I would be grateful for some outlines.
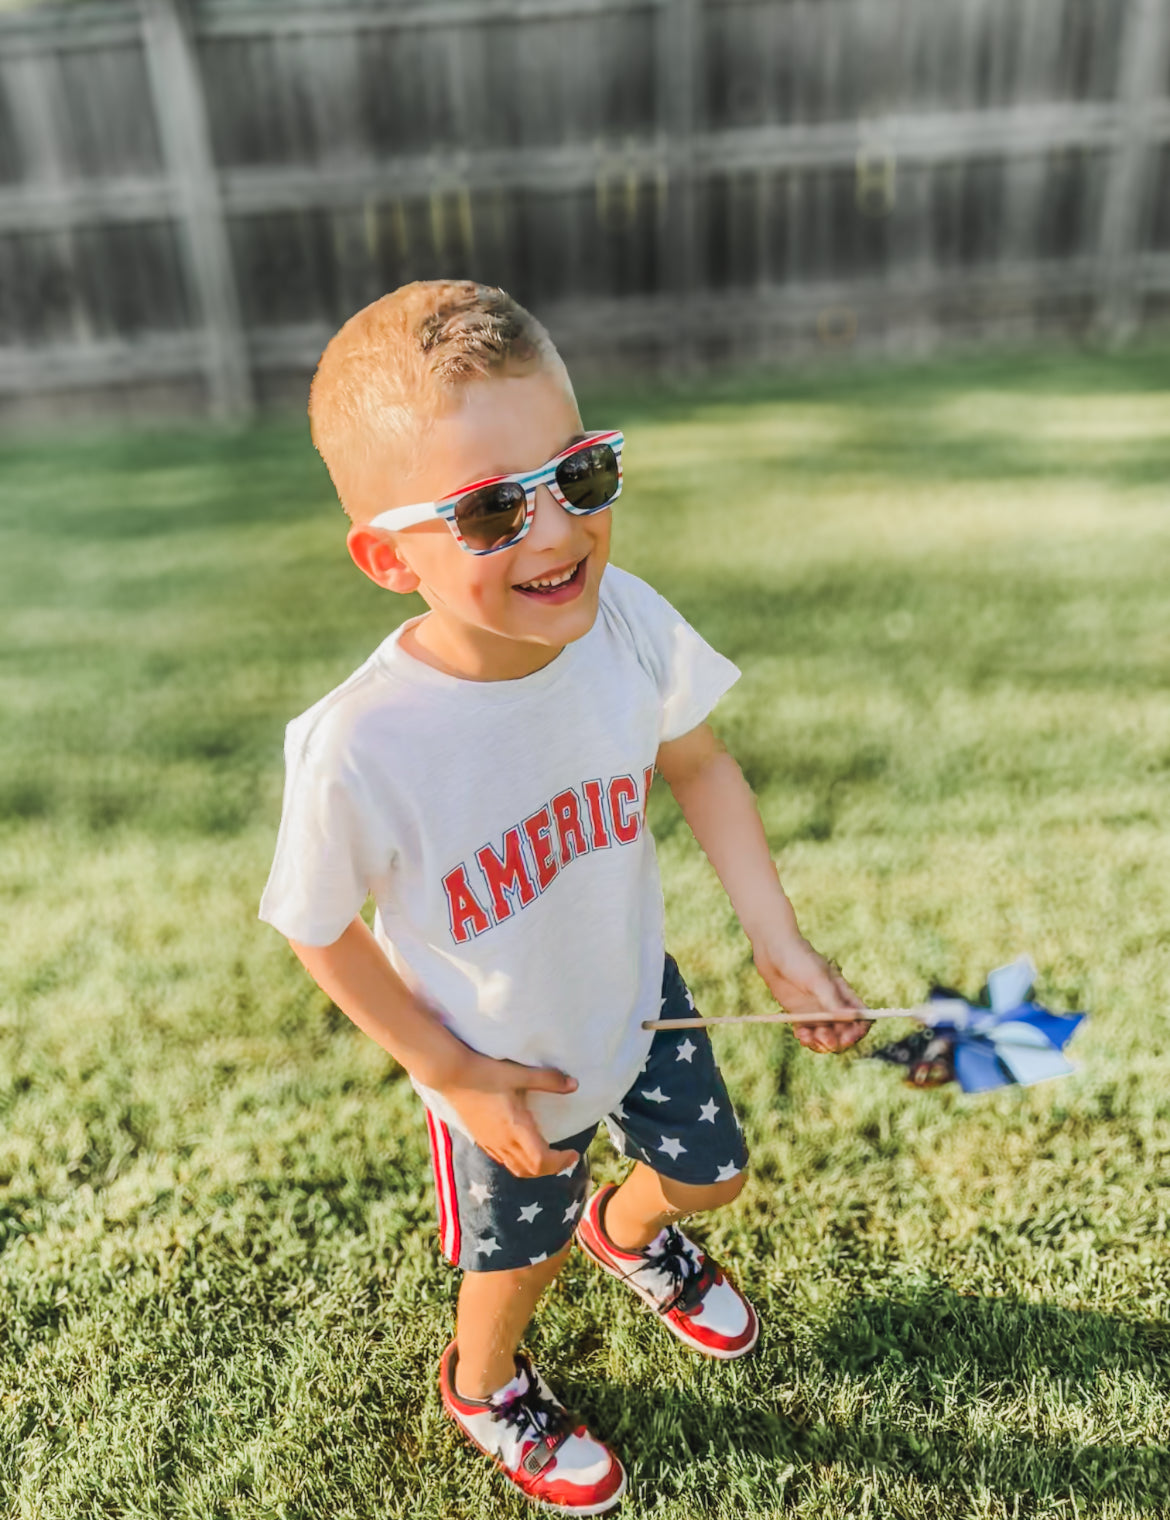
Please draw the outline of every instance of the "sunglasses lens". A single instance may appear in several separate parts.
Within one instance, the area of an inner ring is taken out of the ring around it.
[[[454,515],[456,524],[465,542],[473,549],[483,551],[504,545],[519,532],[524,523],[526,512],[525,494],[521,486],[513,482],[503,482],[468,493],[457,502]]]
[[[582,511],[597,510],[605,506],[617,496],[619,485],[619,472],[617,456],[610,444],[600,443],[576,451],[558,465],[556,473],[557,486],[571,506]]]

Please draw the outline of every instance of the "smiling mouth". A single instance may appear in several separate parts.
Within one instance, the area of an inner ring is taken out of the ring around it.
[[[554,592],[576,583],[582,574],[588,555],[570,568],[554,576],[539,577],[524,583],[517,583],[513,589],[535,595],[550,595]]]

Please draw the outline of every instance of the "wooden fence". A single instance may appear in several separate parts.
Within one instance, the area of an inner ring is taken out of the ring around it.
[[[203,407],[236,419],[271,397],[298,395],[328,335],[355,308],[407,279],[456,273],[503,285],[538,313],[578,367],[772,359],[821,347],[917,345],[962,332],[1057,330],[1122,337],[1170,312],[1170,0],[384,0],[381,4],[291,0],[91,0],[0,16],[0,413],[19,416],[37,396],[56,407],[78,397]]]

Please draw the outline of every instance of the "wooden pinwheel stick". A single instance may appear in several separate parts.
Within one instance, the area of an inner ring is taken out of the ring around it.
[[[942,999],[930,1003],[910,1008],[867,1008],[863,1010],[822,1010],[800,1013],[770,1012],[760,1014],[738,1015],[709,1019],[698,1017],[684,1019],[656,1020],[643,1021],[642,1027],[649,1030],[721,1027],[725,1025],[749,1023],[784,1023],[788,1024],[867,1021],[886,1018],[907,1018],[923,1021],[929,1013],[931,1023],[946,1010]]]

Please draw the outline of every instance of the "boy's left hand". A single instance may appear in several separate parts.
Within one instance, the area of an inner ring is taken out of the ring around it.
[[[756,968],[779,1004],[790,1013],[818,1010],[864,1012],[864,1003],[835,968],[798,934],[757,939],[753,944],[753,957]],[[792,1025],[794,1036],[806,1048],[819,1053],[842,1051],[859,1041],[869,1029],[870,1023],[862,1018],[848,1021]]]

